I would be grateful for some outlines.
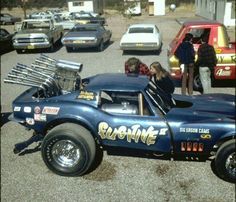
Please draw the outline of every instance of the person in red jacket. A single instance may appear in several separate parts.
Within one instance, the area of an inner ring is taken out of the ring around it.
[[[141,62],[138,58],[132,57],[128,59],[125,63],[125,73],[128,74],[130,74],[145,75],[149,76],[151,75],[150,71],[147,65]]]

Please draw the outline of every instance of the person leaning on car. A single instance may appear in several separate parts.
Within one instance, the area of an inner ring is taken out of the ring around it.
[[[159,62],[153,62],[150,66],[150,70],[151,74],[150,81],[151,81],[160,88],[166,93],[169,94],[173,94],[175,87],[171,79],[169,74],[162,66]]]
[[[183,75],[182,80],[182,85],[181,92],[184,96],[186,93],[187,81],[188,79],[188,94],[191,95],[193,94],[193,84],[194,66],[195,54],[192,42],[193,35],[191,33],[187,33],[181,44],[180,44],[175,53],[175,55],[179,60],[180,65],[184,65]]]
[[[198,58],[196,62],[195,66],[199,68],[199,72],[200,78],[202,85],[203,89],[203,93],[209,93],[209,91],[211,87],[211,72],[213,71],[214,65],[215,67],[217,63],[217,59],[214,47],[208,44],[208,36],[206,35],[207,36],[203,36],[201,40],[202,42],[202,43],[199,48],[197,54],[198,54]]]
[[[132,57],[128,59],[125,63],[125,73],[128,74],[137,74],[150,76],[151,74],[149,69],[147,65],[141,62],[138,58]]]

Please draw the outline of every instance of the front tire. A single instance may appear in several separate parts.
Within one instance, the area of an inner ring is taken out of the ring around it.
[[[218,151],[217,150],[215,161],[215,167],[217,172],[219,176],[220,177],[225,180],[231,182],[236,182],[236,161],[235,142],[236,144],[235,140],[231,140],[222,144]]]
[[[24,52],[20,49],[16,49],[17,54],[22,54]]]
[[[201,82],[199,73],[195,74],[194,75],[193,82],[193,86],[194,90],[199,91],[201,93],[203,93],[202,83]]]
[[[104,43],[102,39],[98,47],[98,51],[101,52],[104,50]]]
[[[86,173],[91,166],[94,160],[96,151],[96,146],[95,141],[90,132],[85,128],[79,125],[71,123],[66,123],[55,127],[47,134],[42,143],[42,147],[41,151],[43,160],[49,169],[53,172],[59,175],[66,176],[80,176]]]
[[[66,47],[66,51],[68,52],[72,52],[73,50],[73,48],[71,47]]]

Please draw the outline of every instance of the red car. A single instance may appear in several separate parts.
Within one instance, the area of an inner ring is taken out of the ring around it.
[[[186,33],[190,33],[193,34],[193,44],[196,53],[198,48],[201,44],[201,36],[205,35],[209,36],[208,41],[209,44],[214,46],[217,56],[218,63],[214,68],[213,82],[217,80],[236,80],[235,62],[236,64],[235,46],[235,42],[230,42],[226,29],[224,25],[218,22],[212,21],[189,21],[184,23],[179,31],[176,36],[169,45],[167,54],[169,66],[172,78],[176,80],[181,80],[182,76],[181,69],[180,69],[178,60],[175,56],[174,53],[182,41]],[[197,90],[201,90],[201,85],[198,71],[195,71],[194,82],[194,86]]]

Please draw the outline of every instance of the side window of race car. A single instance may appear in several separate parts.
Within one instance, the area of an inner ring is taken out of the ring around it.
[[[153,113],[151,113],[150,107],[141,92],[115,92],[101,91],[99,98],[99,107],[104,111],[111,114],[122,115],[122,114],[129,115],[153,116]]]

